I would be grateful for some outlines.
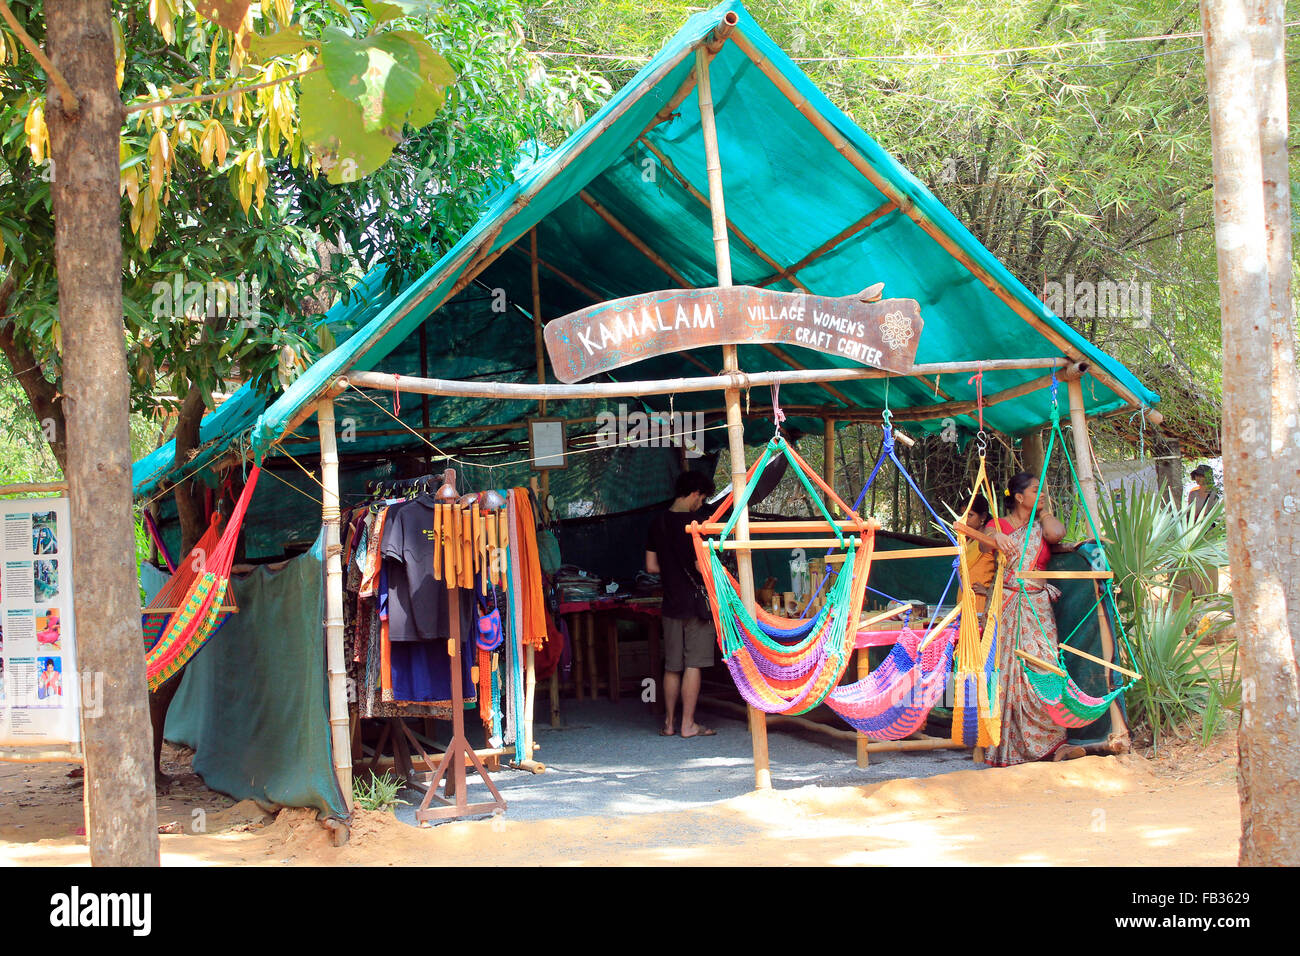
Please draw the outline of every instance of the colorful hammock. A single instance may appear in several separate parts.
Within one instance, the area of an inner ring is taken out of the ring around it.
[[[1064,650],[1059,648],[1067,644],[1082,623],[1091,616],[1091,612],[1081,617],[1073,632],[1058,641],[1058,666],[1061,673],[1034,671],[1027,660],[1023,662],[1029,686],[1057,725],[1068,728],[1084,727],[1101,717],[1109,709],[1110,703],[1129,689],[1140,677],[1133,678],[1099,698],[1084,693],[1068,675]],[[1069,466],[1076,490],[1081,484],[1061,430],[1056,378],[1053,373],[1051,387],[1051,435],[1044,453],[1037,493],[1029,519],[1030,524],[1035,520],[1053,448],[1059,437],[1061,450]],[[1098,588],[1098,598],[1093,607],[1094,612],[1105,600],[1113,620],[1117,623],[1120,639],[1130,662],[1136,660],[1116,608],[1112,587]],[[1093,516],[1086,500],[1078,496],[1097,547],[1099,570],[1111,571]],[[1023,608],[1028,604],[1041,632],[1046,630],[1031,602],[1019,601],[1017,609],[1015,633],[1019,634]],[[1024,572],[1027,550],[1023,548],[1017,574]]]
[[[776,435],[749,471],[730,518],[716,539],[705,541],[700,523],[693,522],[690,529],[713,615],[720,650],[740,693],[749,704],[764,712],[791,715],[805,713],[820,704],[839,682],[852,654],[874,543],[874,527],[858,517],[780,435]],[[846,553],[845,561],[852,573],[840,575],[819,614],[798,623],[758,609],[751,615],[739,595],[739,585],[721,563],[721,553],[768,462],[777,452],[785,457]],[[813,486],[851,518],[852,530],[848,536],[841,530]],[[716,523],[733,501],[729,494],[709,520]]]
[[[956,743],[971,747],[990,747],[1000,743],[1002,705],[999,698],[1000,672],[997,666],[997,631],[1001,614],[1004,580],[1003,557],[997,552],[992,590],[986,603],[985,623],[981,633],[970,567],[966,556],[967,540],[958,527],[959,552],[958,560],[962,583],[960,602],[961,611],[958,637],[954,660],[954,697],[951,738]],[[996,494],[987,476],[985,457],[981,443],[978,471],[964,515],[969,513],[975,497],[984,489],[993,521],[997,519]]]
[[[959,631],[950,625],[958,611],[953,611],[921,636],[905,627],[891,652],[877,668],[856,683],[838,687],[827,697],[826,703],[850,724],[867,735],[880,739],[901,740],[922,728],[931,709],[944,699],[953,660],[953,645]],[[895,443],[890,414],[885,411],[881,452],[854,504],[855,513],[885,463],[890,462],[914,491],[953,545],[958,543],[895,453]],[[950,591],[957,572],[955,567],[938,602],[942,604]],[[867,588],[896,604],[903,603],[898,598]],[[818,591],[823,587],[832,572],[829,566]]]
[[[957,627],[951,626],[931,638],[925,638],[909,628],[903,629],[888,656],[865,679],[835,689],[826,699],[826,704],[853,727],[868,736],[882,740],[901,740],[920,730],[925,724],[930,711],[943,699],[952,665],[954,644],[957,638]]]
[[[246,483],[223,532],[217,537],[219,523],[216,519],[173,576],[145,610],[143,619],[147,648],[146,663],[148,684],[151,691],[156,690],[188,663],[236,608],[225,601],[237,541],[260,471],[258,466],[250,470]]]

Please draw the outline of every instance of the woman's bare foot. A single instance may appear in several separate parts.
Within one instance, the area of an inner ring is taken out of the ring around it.
[[[681,736],[684,738],[690,738],[698,736],[711,736],[716,735],[716,731],[710,728],[697,724],[692,724],[690,731],[683,725]]]
[[[1062,761],[1076,759],[1086,756],[1086,752],[1083,747],[1079,746],[1066,744],[1059,748],[1053,756],[1052,760],[1057,762]]]

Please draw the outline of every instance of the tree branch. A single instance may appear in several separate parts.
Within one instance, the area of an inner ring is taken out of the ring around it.
[[[64,103],[60,106],[64,113],[70,116],[76,116],[79,112],[79,101],[61,71],[56,68],[41,48],[23,28],[19,23],[5,0],[0,0],[0,13],[18,38],[38,62],[59,90]]]
[[[286,83],[322,69],[320,64],[307,69],[290,74],[280,79],[265,81],[247,86],[232,88],[223,92],[175,98],[132,105],[124,108],[127,115],[160,107],[210,101]]]
[[[54,384],[45,379],[38,359],[30,349],[16,340],[14,324],[3,321],[0,325],[0,351],[5,355],[26,395],[31,408],[61,469],[66,473],[66,433],[60,393]],[[17,283],[11,273],[0,284],[0,315],[4,314]],[[54,421],[53,438],[49,437],[51,431],[43,425],[48,421]]]

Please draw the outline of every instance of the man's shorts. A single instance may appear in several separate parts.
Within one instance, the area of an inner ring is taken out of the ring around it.
[[[664,617],[662,622],[665,662],[665,670],[671,672],[681,672],[686,668],[709,668],[714,662],[715,633],[712,621],[695,618],[683,619]]]

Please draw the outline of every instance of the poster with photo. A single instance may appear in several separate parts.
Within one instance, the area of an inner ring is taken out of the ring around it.
[[[0,501],[0,747],[69,746],[77,750],[80,738],[78,671],[76,667],[71,568],[71,542],[68,501],[64,497]]]

